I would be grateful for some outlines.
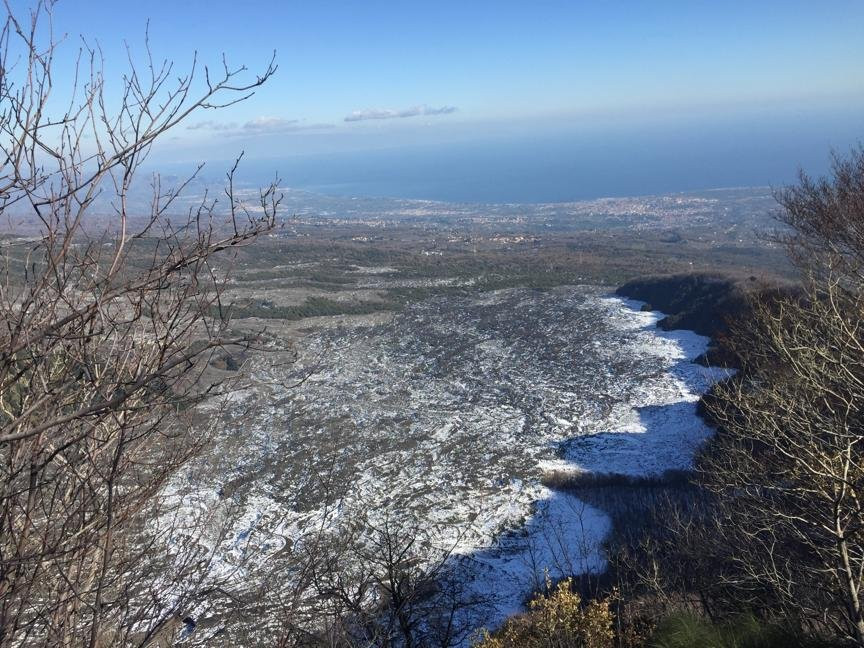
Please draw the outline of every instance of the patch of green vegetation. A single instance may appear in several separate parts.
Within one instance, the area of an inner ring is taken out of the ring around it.
[[[324,283],[344,285],[356,283],[356,278],[354,277],[322,272],[314,272],[308,275],[308,281],[318,283]]]
[[[806,637],[800,632],[786,624],[782,625],[761,620],[751,615],[743,615],[722,623],[713,623],[707,619],[688,614],[676,614],[662,619],[646,644],[650,648],[826,648],[837,645]]]
[[[236,273],[235,280],[242,283],[283,279],[289,280],[294,278],[314,283],[345,285],[356,283],[356,277],[348,276],[334,272],[326,272],[313,269],[288,267],[265,270],[256,270]]]
[[[353,302],[349,301],[340,301],[319,297],[308,297],[304,303],[294,306],[277,306],[259,302],[242,304],[235,304],[224,309],[224,316],[229,319],[257,318],[266,319],[280,319],[294,321],[311,317],[346,315],[357,315],[368,314],[385,310],[390,310],[387,303],[366,301]],[[213,312],[213,316],[218,316],[218,312]]]

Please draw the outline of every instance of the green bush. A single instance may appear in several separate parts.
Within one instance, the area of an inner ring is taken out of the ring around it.
[[[759,620],[751,615],[742,615],[732,620],[721,623],[713,623],[709,620],[688,614],[677,614],[661,619],[647,644],[648,648],[814,648],[821,647],[828,648],[829,644],[806,638],[801,633],[789,628]]]

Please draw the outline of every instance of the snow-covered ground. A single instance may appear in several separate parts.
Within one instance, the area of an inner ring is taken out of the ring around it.
[[[691,362],[706,348],[707,339],[686,331],[663,332],[654,327],[661,314],[639,311],[639,303],[622,300],[594,287],[580,286],[542,292],[514,289],[467,297],[436,297],[410,306],[389,324],[322,331],[305,337],[297,363],[280,370],[260,367],[252,371],[252,383],[230,403],[231,427],[204,471],[189,479],[198,487],[227,496],[246,509],[236,538],[255,536],[263,558],[299,539],[307,528],[343,524],[362,512],[369,521],[404,519],[422,526],[431,545],[454,553],[450,560],[464,576],[467,592],[496,594],[482,610],[482,623],[493,626],[515,611],[543,579],[604,568],[600,544],[610,527],[609,517],[571,495],[548,490],[540,482],[545,470],[563,470],[646,475],[689,466],[695,450],[711,432],[696,415],[696,400],[722,373]]]

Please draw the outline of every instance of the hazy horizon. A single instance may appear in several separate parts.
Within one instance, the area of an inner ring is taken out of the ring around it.
[[[339,197],[382,197],[480,203],[541,203],[705,190],[726,187],[781,186],[795,181],[799,168],[818,176],[829,171],[831,150],[844,153],[861,142],[856,133],[864,132],[864,112],[830,111],[734,117],[696,118],[649,124],[638,128],[612,124],[597,132],[569,128],[540,134],[506,133],[480,138],[278,157],[246,157],[241,167],[240,178],[259,185],[278,174],[284,187]],[[231,162],[228,158],[209,160],[204,174],[218,180]],[[188,172],[191,164],[155,162],[154,170]]]
[[[864,136],[863,4],[848,0],[711,4],[678,0],[660,4],[551,1],[528,5],[517,1],[463,3],[447,0],[432,6],[332,1],[312,4],[263,0],[242,8],[223,0],[155,1],[117,9],[105,0],[57,4],[54,19],[66,36],[57,55],[56,94],[62,97],[71,81],[81,33],[104,54],[106,97],[117,89],[128,59],[145,66],[145,31],[155,60],[173,60],[177,75],[186,72],[196,56],[199,86],[203,84],[202,65],[221,70],[223,50],[230,67],[247,66],[250,77],[263,71],[274,52],[279,71],[248,100],[217,111],[201,111],[152,150],[151,167],[168,170],[208,160],[216,177],[224,162],[245,151],[245,175],[260,182],[279,172],[286,186],[343,196],[382,196],[480,202],[543,202],[736,186],[775,185],[794,181],[798,166],[816,175],[828,171],[830,150],[847,151]]]

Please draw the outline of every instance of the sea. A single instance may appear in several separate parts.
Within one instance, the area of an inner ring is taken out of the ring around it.
[[[246,171],[258,181],[278,174],[285,186],[327,195],[346,197],[384,197],[470,203],[546,203],[610,197],[650,195],[728,187],[755,186],[779,186],[797,181],[799,169],[818,176],[830,170],[832,150],[843,154],[864,138],[864,110],[840,112],[779,112],[744,118],[719,116],[712,119],[675,118],[652,124],[608,124],[600,129],[572,126],[489,136],[465,136],[461,139],[421,144],[395,143],[348,151],[264,158],[245,161]]]

